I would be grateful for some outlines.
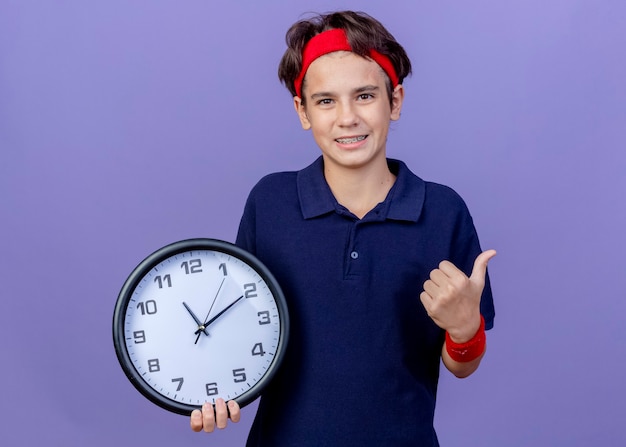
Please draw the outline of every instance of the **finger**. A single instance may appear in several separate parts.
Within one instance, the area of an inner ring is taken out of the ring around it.
[[[226,428],[228,420],[228,411],[225,402],[222,398],[216,399],[215,408],[215,412],[216,426],[220,429]]]
[[[437,318],[435,314],[437,305],[431,296],[426,292],[422,292],[420,295],[420,299],[425,309],[427,314],[437,325],[441,327],[440,321]]]
[[[486,275],[487,266],[490,259],[494,257],[497,254],[495,250],[488,250],[483,252],[476,258],[470,279],[475,282],[483,283]]]
[[[205,432],[213,432],[215,427],[215,413],[212,404],[207,402],[203,405],[202,410],[202,420],[203,428]]]
[[[241,414],[240,413],[240,407],[237,402],[236,402],[232,400],[228,402],[228,409],[232,422],[239,422]]]
[[[430,279],[433,283],[435,286],[439,286],[440,287],[447,282],[448,282],[449,276],[447,273],[440,269],[436,269],[430,272]]]
[[[194,432],[198,432],[202,430],[203,426],[202,417],[202,412],[199,410],[194,410],[191,414],[190,420],[190,424],[191,428]]]
[[[423,288],[426,295],[425,299],[426,298],[430,301],[434,300],[437,295],[439,288],[432,280],[428,280],[424,283]]]
[[[433,298],[425,291],[420,294],[420,299],[428,315],[431,316],[432,308],[434,304],[433,302]]]
[[[465,276],[461,270],[456,267],[452,262],[443,260],[445,261],[440,262],[438,270],[444,275],[448,277],[448,278],[452,278],[462,273],[464,277]]]

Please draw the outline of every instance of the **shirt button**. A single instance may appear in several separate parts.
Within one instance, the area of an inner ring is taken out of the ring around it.
[[[358,252],[356,251],[352,251],[350,255],[352,259],[357,259],[359,256]]]

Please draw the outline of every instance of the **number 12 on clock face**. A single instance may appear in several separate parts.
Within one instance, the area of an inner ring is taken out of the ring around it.
[[[118,359],[128,378],[143,395],[161,407],[180,414],[188,414],[206,402],[214,402],[219,397],[228,400],[236,399],[242,407],[255,399],[273,376],[284,354],[288,332],[288,315],[284,297],[276,281],[267,268],[250,254],[227,242],[210,239],[193,239],[166,246],[145,259],[130,275],[119,295],[114,315],[113,334]]]

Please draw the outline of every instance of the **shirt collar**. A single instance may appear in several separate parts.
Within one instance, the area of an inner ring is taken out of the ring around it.
[[[410,221],[415,222],[419,219],[425,198],[425,182],[410,171],[404,162],[392,159],[388,159],[389,168],[397,177],[395,182],[381,208],[386,214],[385,219]],[[323,159],[321,155],[316,161],[297,173],[297,185],[302,214],[305,219],[311,219],[335,211],[337,207],[337,203],[324,177],[323,170]]]

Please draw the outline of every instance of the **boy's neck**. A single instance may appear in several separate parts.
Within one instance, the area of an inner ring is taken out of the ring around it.
[[[358,168],[347,168],[325,165],[325,178],[334,196],[339,203],[360,219],[362,218],[378,204],[384,201],[395,181],[396,177],[389,169],[385,158],[383,163],[379,163]]]

